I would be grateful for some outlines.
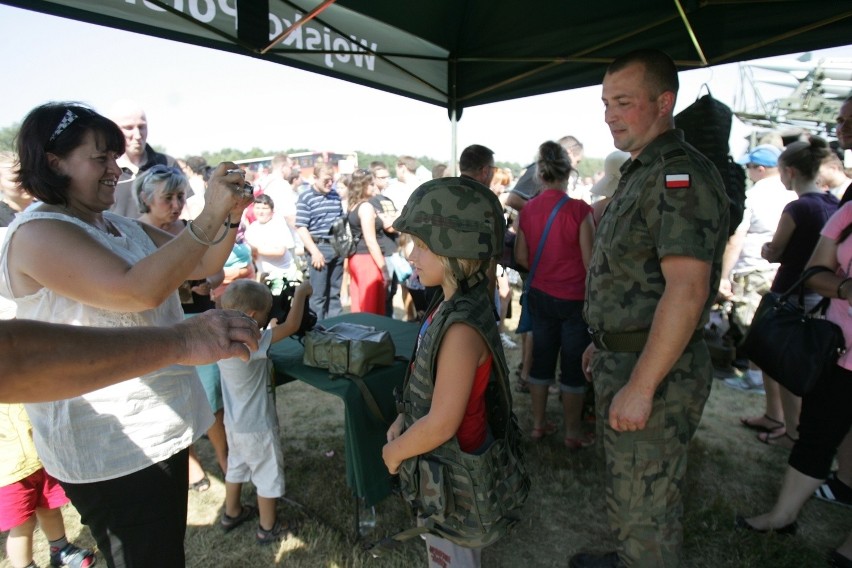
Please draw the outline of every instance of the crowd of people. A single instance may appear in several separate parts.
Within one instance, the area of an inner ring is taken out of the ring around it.
[[[714,370],[703,332],[712,310],[729,303],[733,320],[746,330],[764,293],[785,291],[809,265],[829,268],[807,281],[806,307],[831,297],[827,315],[852,343],[851,245],[852,187],[837,155],[815,135],[790,143],[770,136],[740,159],[751,181],[742,222],[729,234],[729,200],[717,168],[684,140],[672,117],[678,89],[677,68],[666,54],[646,49],[615,59],[603,77],[602,97],[615,148],[597,176],[580,178],[583,144],[573,135],[540,144],[535,160],[518,176],[495,165],[494,152],[484,145],[469,145],[459,156],[457,177],[441,164],[426,176],[414,157],[400,156],[393,168],[379,161],[347,173],[319,160],[304,180],[286,154],[276,155],[262,176],[227,162],[213,167],[196,155],[179,161],[149,146],[147,118],[138,104],[121,100],[106,116],[77,103],[49,103],[33,109],[22,122],[16,154],[0,153],[0,224],[4,232],[0,257],[0,315],[0,337],[15,336],[16,359],[4,339],[0,390],[3,468],[0,478],[0,530],[8,530],[7,555],[14,568],[30,567],[36,521],[49,541],[52,564],[88,568],[97,556],[67,541],[59,507],[71,500],[109,566],[183,566],[188,491],[206,491],[211,485],[192,447],[203,434],[210,440],[227,489],[220,525],[226,533],[257,516],[256,542],[267,545],[295,533],[297,526],[276,511],[286,485],[268,348],[298,331],[306,302],[321,321],[347,310],[402,318],[420,325],[417,351],[408,371],[404,396],[416,410],[402,412],[388,431],[383,457],[391,474],[455,441],[462,452],[479,455],[496,443],[486,386],[509,378],[504,349],[522,349],[513,392],[531,394],[532,419],[526,438],[536,444],[561,428],[546,419],[548,396],[558,396],[563,410],[562,443],[571,453],[601,443],[606,460],[605,491],[616,550],[573,555],[570,567],[675,566],[680,562],[683,534],[682,488],[689,447],[710,392]],[[765,392],[765,413],[741,418],[761,442],[790,448],[789,466],[775,506],[766,514],[737,518],[738,529],[793,534],[797,513],[809,496],[852,506],[852,439],[850,435],[850,351],[814,391],[799,399],[748,361],[726,384],[747,392]],[[431,534],[426,538],[430,557],[452,558],[456,566],[479,566],[482,550]],[[55,342],[58,364],[37,369],[27,360],[34,342]],[[505,324],[519,288],[529,329],[513,339]],[[345,218],[356,242],[353,255],[340,256],[331,227]],[[852,98],[843,104],[837,130],[841,147],[852,150]],[[283,322],[270,317],[273,298],[294,287],[292,308]],[[831,556],[835,566],[852,566],[852,534]],[[242,484],[255,485],[258,505],[242,503]],[[583,413],[591,399],[598,427],[597,438]],[[74,379],[55,387],[57,373]]]

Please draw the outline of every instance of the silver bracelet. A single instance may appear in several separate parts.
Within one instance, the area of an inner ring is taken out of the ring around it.
[[[195,241],[206,246],[213,246],[223,241],[229,232],[227,228],[223,231],[222,235],[214,240],[210,240],[203,229],[196,226],[192,220],[190,220],[187,225],[188,232]],[[202,233],[204,239],[200,238],[195,231],[196,229]],[[230,214],[226,223],[226,225],[230,219]]]

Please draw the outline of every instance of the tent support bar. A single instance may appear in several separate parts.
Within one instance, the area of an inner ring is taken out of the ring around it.
[[[315,18],[337,0],[325,0],[324,2],[312,10],[301,19],[295,22],[289,27],[276,36],[267,46],[260,51],[261,54],[265,54],[269,51],[276,45],[281,42],[294,31]]]
[[[434,85],[419,75],[407,69],[389,58],[388,54],[376,52],[363,45],[362,51],[374,55],[388,65],[393,67],[445,98],[448,94],[438,86]],[[323,5],[319,6],[297,24],[301,25],[312,19],[316,19],[320,23],[344,37],[349,35],[318,18],[320,11],[333,4],[335,0],[326,0]],[[260,53],[265,54],[286,38],[289,33],[299,27],[295,24],[282,33],[268,46]],[[291,54],[305,56],[305,50],[279,48],[272,51],[271,55],[284,55]],[[319,50],[311,50],[312,54],[336,53],[335,51]],[[285,4],[297,10],[301,9],[287,0],[280,0]],[[398,57],[408,57],[408,55],[402,54]],[[432,56],[424,59],[437,59]]]
[[[682,20],[693,45],[698,54],[703,66],[707,67],[708,62],[695,33],[694,29],[689,21],[681,3],[681,0],[674,0],[675,5]]]
[[[649,24],[585,49],[564,58],[547,58],[547,64],[486,87],[459,99],[461,101],[484,94],[550,69],[563,63],[572,62],[609,63],[613,58],[585,57],[586,54],[595,52],[601,49],[652,29],[677,18],[677,16],[669,16]],[[506,58],[505,61],[532,61],[524,58]],[[466,62],[474,61],[473,57],[459,60]],[[495,58],[487,59],[482,60],[495,60]]]
[[[852,17],[852,11],[847,11],[828,18],[790,31],[764,40],[724,54],[716,58],[716,61],[720,63],[729,61],[740,54],[761,47],[822,27],[829,25],[848,18]]]

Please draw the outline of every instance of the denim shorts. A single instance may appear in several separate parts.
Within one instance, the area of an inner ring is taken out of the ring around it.
[[[560,360],[560,389],[565,392],[580,394],[586,392],[587,382],[582,370],[582,354],[590,342],[587,326],[582,316],[583,300],[567,300],[556,298],[535,288],[531,288],[528,297],[528,304],[532,318],[533,348],[529,382],[535,385],[550,384],[554,383],[557,361]]]

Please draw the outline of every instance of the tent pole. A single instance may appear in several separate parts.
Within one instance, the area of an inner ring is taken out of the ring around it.
[[[673,0],[676,6],[679,14],[685,26],[686,30],[703,66],[707,67],[708,62],[692,26],[687,17],[680,0]]]
[[[454,108],[450,111],[451,133],[450,165],[449,166],[453,176],[459,176],[458,165],[456,157],[458,155],[457,148],[457,130],[458,122],[456,109]]]

